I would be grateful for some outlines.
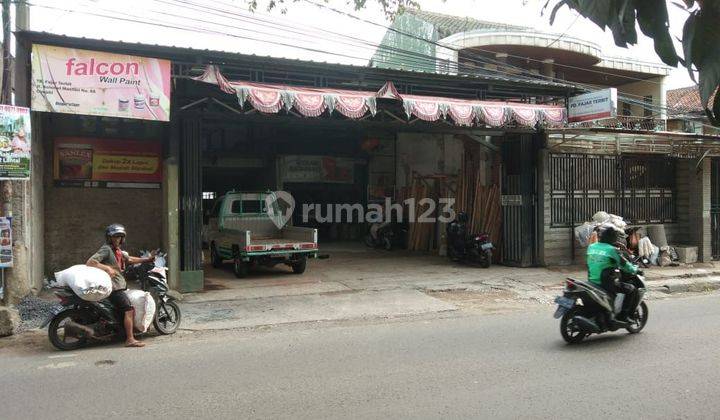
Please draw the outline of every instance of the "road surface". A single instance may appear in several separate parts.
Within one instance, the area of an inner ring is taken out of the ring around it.
[[[28,353],[0,349],[0,419],[143,418],[287,418],[296,419],[429,418],[720,418],[720,295],[714,294],[650,302],[650,321],[645,331],[638,335],[618,333],[597,337],[574,347],[563,343],[550,307],[503,314],[454,313],[408,319],[329,324],[304,324],[260,330],[178,334],[174,337],[149,338],[145,349],[126,349],[113,344],[70,353],[55,352],[44,345]]]

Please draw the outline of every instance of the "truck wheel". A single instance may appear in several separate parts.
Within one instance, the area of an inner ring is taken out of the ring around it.
[[[292,263],[291,266],[294,274],[301,274],[305,272],[307,263],[307,257],[302,256],[298,261]]]
[[[237,278],[244,278],[248,276],[249,270],[249,263],[242,261],[241,257],[235,257],[233,265],[233,272]]]
[[[218,253],[215,244],[212,244],[211,247],[210,251],[211,263],[214,268],[221,268],[222,264],[222,259]]]

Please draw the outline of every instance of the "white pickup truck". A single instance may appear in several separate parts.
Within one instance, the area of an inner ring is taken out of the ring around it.
[[[281,225],[282,217],[277,198],[272,192],[238,192],[232,191],[219,198],[207,219],[207,238],[213,267],[219,268],[226,262],[232,262],[235,275],[239,278],[247,277],[250,267],[259,266],[274,266],[278,264],[285,264],[291,267],[294,273],[300,274],[305,271],[308,258],[318,257],[317,229]]]

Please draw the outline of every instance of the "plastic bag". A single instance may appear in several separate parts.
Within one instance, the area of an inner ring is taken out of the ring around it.
[[[574,229],[574,234],[577,241],[582,248],[589,246],[589,240],[597,224],[587,222],[582,225],[578,226]]]
[[[147,331],[154,318],[156,309],[156,305],[150,293],[140,290],[127,290],[125,292],[129,299],[134,309],[134,326],[136,330],[143,333]]]
[[[71,288],[76,295],[85,300],[90,301],[99,301],[108,297],[112,291],[112,282],[109,275],[102,270],[94,267],[90,267],[86,265],[75,265],[65,270],[55,273],[56,282],[52,286],[62,287],[66,286]]]

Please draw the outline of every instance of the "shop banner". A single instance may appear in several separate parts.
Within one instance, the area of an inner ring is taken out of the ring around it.
[[[283,182],[318,183],[345,183],[350,184],[354,183],[354,160],[347,158],[340,158],[324,156],[284,156],[281,161],[283,177]]]
[[[147,141],[81,138],[65,138],[56,138],[54,146],[54,177],[56,185],[64,186],[123,188],[159,188],[163,178],[162,169],[162,144],[158,141]]]
[[[7,268],[13,266],[12,235],[12,230],[11,219],[6,217],[0,217],[0,268]]]
[[[39,111],[130,118],[148,120],[169,121],[171,88],[170,83],[171,63],[167,60],[34,44],[33,48],[32,63],[32,91],[31,106],[34,111]]]
[[[13,179],[29,179],[30,175],[31,139],[30,109],[5,105],[0,105],[0,179],[6,180]]]
[[[570,97],[568,101],[568,123],[592,121],[609,118],[613,118],[617,116],[617,88],[609,88],[576,96]]]

